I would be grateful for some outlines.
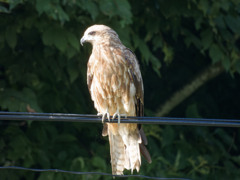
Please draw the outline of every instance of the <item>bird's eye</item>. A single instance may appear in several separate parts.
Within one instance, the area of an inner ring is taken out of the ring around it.
[[[92,31],[87,34],[91,35],[95,35],[96,33],[96,31]]]

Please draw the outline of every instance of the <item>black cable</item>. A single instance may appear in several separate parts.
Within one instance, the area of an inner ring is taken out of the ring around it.
[[[150,124],[157,124],[180,125],[184,125],[205,126],[211,126],[234,127],[240,127],[240,120],[232,119],[215,119],[193,118],[185,118],[163,117],[131,117],[124,118],[126,117],[121,117],[121,123],[127,123]],[[83,122],[102,123],[102,119],[101,116],[84,114],[77,114],[55,113],[40,113],[18,112],[0,112],[0,120],[17,121],[22,121],[26,120],[33,121],[46,121],[50,122],[54,121],[63,122]],[[124,177],[122,178],[131,177],[135,177],[148,179],[167,180],[188,180],[184,178],[164,178],[152,177],[141,175],[114,175],[106,173],[94,172],[80,172],[70,171],[55,169],[37,169],[20,167],[12,166],[7,167],[0,167],[0,169],[10,169],[25,170],[39,172],[57,172],[75,174],[84,175],[88,174],[103,175],[119,177]],[[109,121],[111,123],[117,123],[117,119]]]
[[[64,173],[80,175],[102,175],[106,176],[119,177],[123,178],[132,177],[143,178],[148,179],[165,180],[189,180],[191,179],[181,178],[165,178],[153,177],[142,175],[113,175],[108,173],[94,172],[81,172],[71,171],[56,169],[43,169],[27,168],[14,166],[10,166],[2,167],[0,165],[0,169],[8,169],[23,170],[37,172],[47,172]]]
[[[210,126],[233,127],[240,127],[240,120],[232,119],[216,119],[194,118],[186,118],[164,117],[135,117],[131,116],[126,118],[125,117],[121,117],[121,123],[127,123],[150,124],[156,124],[179,125],[183,125],[204,126]],[[22,120],[39,121],[46,121],[50,122],[54,121],[65,122],[85,122],[98,123],[102,123],[102,121],[101,116],[84,114],[76,114],[54,113],[39,113],[17,112],[0,112],[0,120],[17,120],[24,121]],[[110,123],[117,123],[116,119],[110,121]]]

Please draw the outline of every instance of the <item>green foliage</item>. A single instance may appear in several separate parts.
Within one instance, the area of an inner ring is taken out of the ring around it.
[[[92,0],[88,1],[42,0],[31,1],[27,0],[2,0],[0,6],[0,110],[9,111],[24,111],[78,113],[96,113],[89,95],[86,84],[86,64],[92,47],[80,47],[79,40],[86,28],[93,24],[106,24],[116,30],[124,44],[135,52],[140,62],[145,86],[145,110],[147,117],[155,114],[157,108],[178,89],[189,81],[208,65],[220,63],[234,78],[224,74],[207,84],[171,112],[168,116],[187,117],[239,118],[239,92],[240,84],[239,80],[240,66],[239,46],[240,40],[240,0],[196,0],[140,1],[124,0],[118,1],[104,0],[100,1]],[[56,168],[75,171],[92,171],[111,172],[109,149],[106,139],[101,136],[101,125],[68,123],[12,122],[0,121],[0,166],[19,166],[35,168]],[[240,156],[239,152],[240,134],[238,129],[222,128],[165,126],[153,126],[149,125],[144,127],[149,143],[148,148],[152,156],[153,163],[149,165],[143,160],[140,174],[163,177],[180,177],[196,179],[239,179]],[[10,170],[0,170],[0,178],[13,180],[28,179],[49,180],[58,179],[62,180],[75,179],[112,179],[111,177],[95,176],[83,176],[58,173],[39,173]]]
[[[25,88],[21,91],[20,92],[13,89],[5,89],[1,92],[0,96],[1,102],[1,108],[4,109],[15,112],[20,111],[26,111],[27,105],[28,107],[31,103],[32,108],[34,108],[37,112],[41,112],[41,110],[37,103],[37,99],[35,93],[30,89]]]

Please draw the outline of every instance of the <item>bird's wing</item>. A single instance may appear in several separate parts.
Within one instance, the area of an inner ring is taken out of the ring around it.
[[[144,93],[143,82],[141,74],[139,65],[137,59],[135,55],[130,49],[126,48],[124,51],[124,54],[125,60],[128,66],[129,75],[132,82],[133,82],[136,89],[135,101],[136,111],[136,116],[143,116],[144,114]]]
[[[125,58],[126,61],[128,65],[130,78],[131,80],[134,84],[136,88],[135,103],[136,116],[144,116],[144,93],[143,82],[141,74],[139,65],[137,59],[135,55],[130,49],[126,48],[124,52]],[[146,147],[144,146],[148,144],[148,142],[146,136],[141,125],[141,124],[138,125],[140,136],[141,136],[142,142],[140,145],[140,150],[142,154],[149,163],[151,163],[151,157]]]

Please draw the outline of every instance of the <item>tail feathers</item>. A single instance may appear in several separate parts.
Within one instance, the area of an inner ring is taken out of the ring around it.
[[[141,163],[141,158],[139,145],[141,144],[141,138],[138,132],[130,134],[122,135],[118,133],[113,134],[111,131],[108,131],[110,147],[111,160],[112,170],[112,174],[118,175],[122,175],[125,168],[126,169],[131,170],[132,173],[135,168],[139,173],[139,171]]]
[[[133,173],[134,168],[135,169],[139,172],[140,167],[141,163],[141,159],[139,145],[141,142],[141,138],[137,137],[137,133],[136,135],[132,134],[130,134],[126,137],[123,137],[123,141],[125,146],[125,155],[126,153],[125,159],[126,157],[125,161],[128,161],[128,166],[124,168],[129,169],[131,169],[131,173]]]
[[[110,151],[111,159],[112,170],[112,174],[118,175],[122,175],[123,173],[124,168],[125,164],[125,149],[124,144],[120,135],[114,135],[111,133],[107,134],[109,135]]]

